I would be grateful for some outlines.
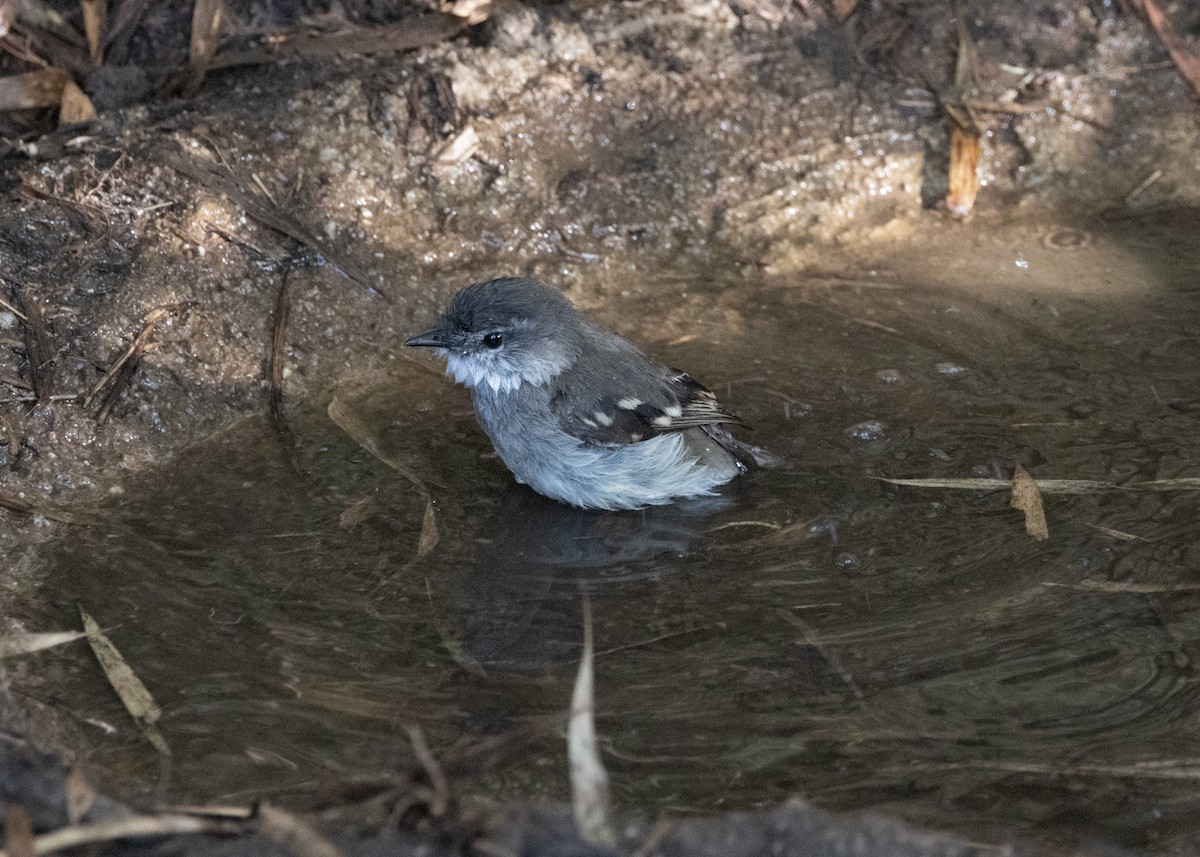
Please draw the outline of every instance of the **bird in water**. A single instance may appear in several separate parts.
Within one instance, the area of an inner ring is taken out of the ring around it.
[[[457,294],[434,329],[408,340],[405,345],[434,348],[447,362],[447,372],[471,390],[477,419],[514,477],[545,496],[582,508],[621,510],[668,503],[675,499],[714,495],[715,489],[755,466],[778,464],[774,455],[734,438],[729,428],[743,423],[720,404],[713,393],[688,375],[655,362],[627,340],[587,320],[559,291],[524,278],[501,278],[473,284]]]

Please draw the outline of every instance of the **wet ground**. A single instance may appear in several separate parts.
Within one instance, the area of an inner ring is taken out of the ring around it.
[[[721,501],[622,514],[573,511],[516,487],[473,422],[468,397],[428,362],[394,353],[391,370],[343,383],[333,394],[386,459],[409,469],[431,488],[439,542],[420,556],[426,502],[413,485],[331,422],[319,395],[291,407],[292,444],[255,418],[186,451],[166,468],[136,477],[98,511],[100,525],[70,528],[38,552],[55,585],[17,608],[28,627],[74,626],[80,604],[105,627],[166,712],[160,726],[175,755],[167,778],[82,648],[42,654],[29,692],[77,718],[89,761],[116,794],[193,801],[302,805],[335,782],[372,780],[412,761],[405,725],[418,723],[436,749],[464,738],[503,734],[566,710],[581,640],[581,592],[589,592],[596,620],[598,728],[618,803],[626,809],[684,814],[769,806],[799,792],[826,808],[871,808],[981,841],[1101,842],[1182,855],[1200,844],[1196,673],[1197,493],[1116,488],[1078,495],[1046,494],[1050,539],[1033,541],[1006,493],[894,486],[879,477],[1008,477],[1017,462],[1040,479],[1103,480],[1121,485],[1198,476],[1200,253],[1193,210],[1065,224],[1000,223],[918,235],[901,251],[787,277],[733,264],[696,272],[608,273],[612,295],[593,315],[708,384],[755,428],[753,438],[793,464],[743,481]],[[478,786],[497,795],[567,795],[562,739],[551,733],[491,771]]]

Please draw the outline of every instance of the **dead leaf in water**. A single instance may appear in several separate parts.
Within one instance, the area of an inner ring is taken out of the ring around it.
[[[1186,480],[1173,480],[1170,486],[1153,483],[1135,483],[1119,486],[1114,483],[1095,480],[1044,479],[1034,481],[1037,487],[1043,494],[1090,494],[1113,490],[1182,490],[1194,487],[1181,483]],[[886,483],[908,487],[993,491],[1011,488],[1011,480],[984,478],[916,478],[908,479],[875,477]]]
[[[1023,511],[1025,515],[1025,525],[1027,533],[1037,540],[1044,540],[1049,537],[1048,528],[1041,496],[1035,479],[1018,463],[1015,467],[1012,483],[1012,498],[1010,504],[1012,508]]]
[[[327,412],[330,419],[349,435],[364,449],[391,467],[411,482],[420,490],[426,501],[421,532],[418,541],[416,559],[420,559],[435,548],[440,539],[435,510],[427,487],[409,468],[402,464],[393,456],[388,455],[381,451],[371,431],[363,420],[335,396],[328,405]],[[344,518],[351,510],[342,514]]]
[[[339,527],[350,531],[367,519],[369,515],[367,510],[373,501],[373,497],[369,496],[355,502],[345,509],[339,517]]]
[[[1085,579],[1075,584],[1047,583],[1048,585],[1084,591],[1111,593],[1152,594],[1194,592],[1200,591],[1200,583],[1157,584]]]
[[[568,728],[568,750],[569,772],[575,821],[582,837],[591,844],[607,847],[614,847],[616,840],[612,820],[608,777],[596,745],[594,709],[593,634],[590,600],[585,596],[583,601],[584,619],[584,646],[573,690]]]
[[[259,830],[264,836],[290,853],[302,857],[342,857],[342,852],[311,825],[297,816],[276,807],[263,803],[258,809]]]
[[[1147,538],[1131,533],[1099,525],[1086,522],[1082,522],[1084,526],[1088,527],[1111,537],[1124,541],[1150,541]]]
[[[7,637],[0,638],[0,658],[9,657],[16,655],[27,654],[78,640],[86,636],[86,632],[44,632],[42,633],[22,633]]]
[[[361,418],[357,416],[351,408],[335,396],[327,407],[327,413],[331,420],[344,431],[364,449],[405,477],[427,496],[429,492],[421,479],[416,476],[412,471],[393,457],[381,451],[371,430]]]
[[[111,641],[92,617],[80,606],[80,612],[88,640],[105,675],[130,714],[138,724],[148,741],[163,755],[171,755],[170,749],[155,725],[163,713],[150,693]]]
[[[427,495],[421,533],[419,538],[416,557],[419,559],[432,551],[438,543],[440,538],[434,508],[431,500]]]

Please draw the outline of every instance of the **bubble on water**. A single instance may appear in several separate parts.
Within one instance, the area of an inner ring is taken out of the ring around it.
[[[838,538],[838,527],[840,522],[837,518],[830,516],[819,516],[810,523],[807,531],[809,536],[815,536],[826,534],[830,537],[832,543],[836,546]]]
[[[1018,253],[1014,263],[1020,269],[1025,270],[1029,268],[1029,261],[1025,258],[1023,253]]]
[[[788,420],[810,416],[813,410],[811,404],[796,402],[783,402],[783,409],[784,419]]]
[[[876,420],[868,420],[852,426],[845,430],[846,434],[853,439],[865,442],[875,442],[885,437],[888,430],[887,423]]]
[[[936,363],[935,370],[940,374],[953,377],[962,375],[967,373],[968,369],[958,364],[949,361]]]
[[[892,369],[883,369],[875,373],[875,378],[880,382],[886,384],[895,384],[903,381],[903,375],[898,370]]]
[[[836,565],[844,569],[852,569],[857,568],[860,564],[859,556],[852,552],[842,552],[837,555],[834,561]]]
[[[1083,230],[1071,228],[1059,228],[1051,231],[1043,237],[1043,243],[1046,247],[1057,250],[1071,252],[1089,248],[1092,242],[1092,237],[1090,233]]]

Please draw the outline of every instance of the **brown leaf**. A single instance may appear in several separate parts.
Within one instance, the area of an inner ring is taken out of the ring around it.
[[[1013,474],[1011,507],[1024,512],[1027,533],[1037,540],[1046,540],[1049,535],[1041,494],[1034,479],[1021,465],[1017,464]]]
[[[965,218],[973,207],[980,185],[978,172],[981,158],[980,136],[977,129],[962,127],[955,121],[951,130],[950,164],[949,169],[949,192],[947,198],[947,206],[952,215],[958,218]]]
[[[63,89],[59,113],[59,125],[69,125],[91,121],[96,118],[97,113],[93,104],[88,96],[72,80],[67,80]]]
[[[68,79],[66,74],[60,70],[52,68],[44,68],[36,71],[0,78],[0,112],[58,106],[61,102],[64,85]]]
[[[219,37],[224,15],[224,3],[220,0],[196,0],[193,12],[191,37],[189,51],[189,63],[191,67],[191,77],[188,85],[194,88],[198,88],[208,69],[219,45]]]
[[[90,56],[94,64],[98,66],[102,64],[103,56],[103,50],[106,34],[107,6],[106,0],[81,0],[84,25]]]

